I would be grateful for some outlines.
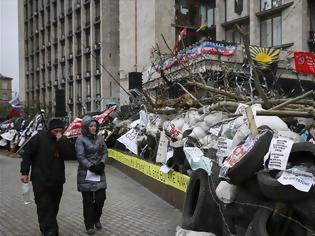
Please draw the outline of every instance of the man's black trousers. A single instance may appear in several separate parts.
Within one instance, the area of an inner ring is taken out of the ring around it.
[[[83,204],[83,208],[84,222],[86,229],[90,229],[93,228],[96,223],[100,221],[100,218],[102,214],[102,209],[104,205],[104,202],[106,198],[106,190],[104,189],[100,189],[100,190],[93,192],[82,192]]]
[[[35,202],[37,206],[37,212],[40,230],[45,236],[49,232],[53,232],[57,236],[59,231],[57,221],[57,216],[60,202],[63,191],[63,185],[45,186],[47,185],[34,184],[33,182],[33,187]]]

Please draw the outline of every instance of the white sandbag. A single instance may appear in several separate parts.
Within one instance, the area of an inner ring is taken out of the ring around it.
[[[209,144],[214,142],[215,141],[213,136],[211,135],[206,135],[205,137],[200,140],[201,144],[205,146]]]
[[[304,141],[302,137],[298,134],[294,132],[289,130],[290,131],[278,131],[278,136],[287,138],[293,140],[295,143],[302,142]]]
[[[195,127],[192,131],[190,135],[189,133],[189,136],[195,138],[199,140],[205,137],[206,136],[206,132],[200,127]]]
[[[223,202],[227,204],[230,203],[232,203],[235,199],[237,188],[237,186],[235,185],[229,184],[229,183],[225,181],[221,181],[217,187],[216,190],[216,194],[219,199]]]
[[[256,126],[259,127],[265,125],[269,127],[274,130],[279,131],[289,131],[289,129],[285,122],[283,120],[276,116],[255,116]]]
[[[206,132],[207,133],[209,129],[209,126],[206,122],[202,121],[203,122],[199,122],[195,124],[195,127],[199,127],[203,129],[205,133]]]
[[[196,123],[202,121],[203,121],[204,117],[204,116],[199,114],[198,111],[199,110],[194,109],[190,109],[192,110],[187,111],[185,115],[185,122],[189,124],[191,126],[192,126]]]
[[[215,125],[215,124],[220,122],[227,118],[227,115],[225,113],[221,112],[214,112],[209,114],[208,114],[204,116],[204,120],[208,125],[209,126]]]
[[[253,113],[255,117],[256,126],[259,127],[265,125],[269,127],[274,130],[279,131],[288,131],[289,129],[285,122],[283,120],[276,116],[256,116],[256,112],[258,111],[262,111],[264,110],[261,105],[262,104],[255,104],[251,106]]]
[[[186,130],[190,129],[190,127],[188,123],[184,123],[184,124],[181,131],[184,133]]]
[[[233,143],[232,141],[231,149],[232,149],[238,145],[248,134],[249,136],[250,130],[248,127],[247,123],[245,123],[239,127],[236,133],[233,138]]]
[[[177,118],[171,121],[175,126],[178,130],[182,130],[183,127],[185,123],[185,119],[181,117],[179,118]]]

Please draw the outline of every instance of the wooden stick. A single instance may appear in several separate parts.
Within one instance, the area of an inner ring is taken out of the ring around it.
[[[223,95],[227,97],[233,98],[237,100],[247,100],[249,99],[241,95],[237,95],[229,92],[214,88],[214,87],[200,83],[191,81],[186,81],[188,84],[197,86],[198,87],[209,91],[215,93]]]
[[[201,106],[203,106],[203,104],[189,92],[184,86],[179,83],[176,84],[180,87],[182,87],[180,88],[184,91],[194,100]]]
[[[276,106],[269,109],[270,110],[276,110],[284,107],[289,104],[291,104],[308,96],[312,94],[313,95],[314,95],[314,91],[312,90],[302,95],[292,99],[290,99]]]
[[[315,113],[311,112],[306,112],[292,111],[274,110],[267,110],[263,111],[256,111],[256,115],[259,116],[271,116],[288,117],[298,117],[311,118],[315,118]]]
[[[253,65],[253,62],[250,53],[249,44],[249,40],[248,33],[247,33],[237,24],[236,23],[236,28],[237,30],[242,36],[245,48],[245,50],[249,63],[252,67],[254,76],[253,77],[255,83],[254,83],[259,95],[262,99],[264,101],[264,105],[268,108],[272,107],[265,93],[262,88],[261,83],[260,84],[258,73],[256,69]]]
[[[255,120],[252,109],[250,106],[245,109],[245,110],[248,121],[249,128],[253,136],[256,136],[258,133],[258,131]]]

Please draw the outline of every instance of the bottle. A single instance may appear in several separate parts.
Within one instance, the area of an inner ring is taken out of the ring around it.
[[[22,186],[22,196],[24,204],[27,205],[27,204],[31,203],[30,198],[31,197],[30,184],[28,183],[23,183]]]

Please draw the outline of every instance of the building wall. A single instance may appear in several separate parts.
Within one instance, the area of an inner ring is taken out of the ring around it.
[[[17,2],[19,7],[20,55],[26,54],[20,57],[20,90],[22,94],[25,90],[26,103],[35,109],[44,108],[53,115],[55,111],[56,99],[55,94],[58,89],[65,89],[66,110],[76,116],[89,111],[100,110],[104,107],[102,103],[106,98],[119,98],[119,88],[102,68],[101,63],[117,78],[119,66],[118,47],[119,43],[118,22],[118,1],[86,0],[22,0]],[[96,41],[97,29],[99,29],[99,37]],[[96,58],[101,58],[97,62]]]
[[[227,6],[226,9],[226,21],[231,21],[241,17],[244,17],[249,15],[249,3],[248,5],[249,0],[243,0],[243,9],[241,14],[240,15],[236,13],[235,14],[235,9],[234,5],[235,1],[227,0],[226,1]],[[219,2],[225,2],[223,1],[217,0],[217,4]],[[250,1],[251,3],[256,1]]]
[[[293,2],[293,5],[285,9],[281,12],[282,28],[282,44],[294,44],[288,49],[293,50],[304,50],[308,51],[309,47],[307,42],[309,35],[310,26],[310,22],[308,12],[308,1],[292,0],[282,0],[282,5],[284,4]],[[225,18],[227,22],[238,19],[245,16],[249,16],[249,31],[250,41],[252,45],[260,45],[261,37],[260,28],[261,30],[261,19],[256,15],[261,9],[260,4],[260,0],[251,1],[245,0],[243,2],[243,11],[241,15],[236,14],[234,11],[234,1],[227,0],[223,1],[219,0],[216,0],[216,20],[215,18],[216,25],[216,29],[217,41],[225,40],[225,30],[221,24],[225,22]],[[227,8],[225,9],[225,4],[227,4]]]
[[[102,47],[107,50],[102,50],[102,54],[101,59],[103,66],[111,73],[115,80],[109,75],[106,71],[102,70],[103,76],[105,78],[102,84],[102,96],[105,100],[110,99],[119,100],[120,96],[119,95],[120,91],[119,82],[119,76],[118,72],[119,68],[119,1],[104,0],[101,1],[102,7],[101,6],[103,19],[101,23],[102,33],[101,35]]]
[[[120,34],[119,41],[119,53],[120,67],[119,71],[120,75],[120,84],[124,89],[128,90],[129,86],[128,77],[128,73],[137,70],[136,59],[136,53],[135,36],[136,38],[135,29],[135,0],[119,0],[119,30]],[[121,106],[130,102],[127,95],[121,88],[120,93],[120,100]]]
[[[25,100],[25,65],[24,61],[25,53],[25,45],[24,40],[18,40],[19,54],[19,96],[20,100],[24,102]],[[18,3],[18,35],[19,39],[23,39],[25,34],[24,23],[24,17],[23,4]]]
[[[1,103],[10,101],[12,98],[12,79],[10,78],[6,78],[0,77],[0,101]]]
[[[152,57],[151,56],[152,48],[158,44],[162,53],[170,53],[162,38],[161,34],[163,34],[167,43],[170,48],[175,38],[175,29],[171,26],[171,22],[175,0],[119,0],[119,9],[120,13],[119,18],[120,40],[120,78],[121,84],[125,89],[129,89],[128,73],[133,71],[142,72],[144,82],[147,78],[146,75],[146,71],[151,64]],[[121,90],[121,104],[125,104],[129,103],[128,95]]]

